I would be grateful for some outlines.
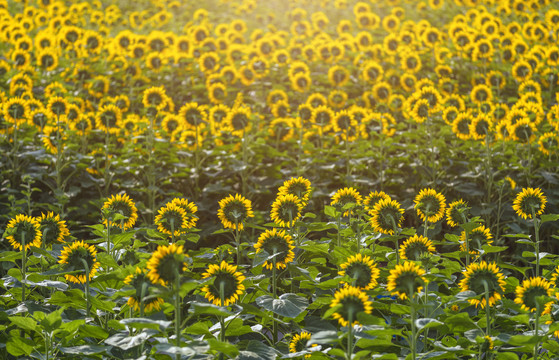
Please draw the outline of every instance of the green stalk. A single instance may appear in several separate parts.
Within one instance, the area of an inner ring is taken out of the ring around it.
[[[470,260],[470,253],[469,244],[468,233],[467,229],[464,229],[465,238],[466,256],[466,267],[469,266]]]
[[[349,185],[350,185],[350,181],[349,181],[351,174],[350,154],[350,148],[349,139],[349,134],[346,133],[345,145],[346,161],[346,184]]]
[[[412,284],[410,284],[409,295],[410,300],[411,322],[411,333],[410,350],[412,354],[412,360],[416,360],[416,354],[417,352],[416,347],[416,343],[417,331],[415,323],[416,317],[415,301],[414,301]]]
[[[89,276],[90,272],[88,264],[86,260],[84,259],[80,259],[83,265],[84,265],[86,282],[85,285],[86,308],[86,317],[90,317],[90,289]]]
[[[236,220],[235,225],[234,241],[236,249],[237,267],[240,267],[241,257],[241,250],[240,237],[239,224]]]
[[[353,348],[353,314],[354,310],[353,307],[349,307],[348,312],[348,323],[349,321],[348,328],[348,338],[346,354],[346,359],[350,360],[352,358]]]
[[[540,256],[539,258],[540,248],[539,233],[540,223],[539,219],[537,219],[535,214],[535,210],[532,206],[532,216],[534,225],[535,233],[535,243],[536,263],[536,272],[535,276],[538,277],[540,273],[539,271],[540,263]]]
[[[176,344],[177,348],[180,348],[180,333],[181,311],[180,306],[181,302],[180,293],[180,276],[179,269],[177,266],[175,269],[175,326]],[[176,356],[176,360],[180,360],[180,355],[177,351]]]
[[[429,217],[425,216],[424,227],[424,232],[423,236],[426,238],[427,238],[428,230],[428,218]]]
[[[111,237],[110,233],[111,223],[110,214],[107,218],[107,251],[110,257],[111,255],[112,257],[111,242]],[[110,271],[110,267],[107,267],[107,271]]]
[[[340,212],[337,216],[337,227],[338,231],[337,234],[337,246],[340,247],[341,245],[341,210]]]
[[[276,299],[277,295],[277,291],[276,286],[277,288],[276,269],[276,256],[275,256],[277,252],[276,252],[274,248],[274,256],[272,260],[273,265],[272,274],[272,288],[273,298]],[[276,344],[278,336],[277,323],[275,319],[272,314],[273,322],[273,343]]]
[[[396,225],[396,224],[395,220],[391,214],[389,214],[390,221],[392,224],[393,229],[395,236],[395,244],[396,262],[398,266],[400,264],[399,247],[399,235],[398,228]]]
[[[539,328],[540,308],[540,305],[536,300],[536,304],[535,323],[535,334],[536,338],[538,336]],[[539,347],[539,342],[538,340],[534,346],[534,354],[533,359],[536,360],[538,359]]]
[[[44,330],[45,348],[45,360],[49,360],[49,347],[50,349],[49,342],[49,336],[50,334],[45,331]]]
[[[490,313],[489,294],[489,288],[488,284],[486,280],[482,280],[485,291],[486,311],[486,335],[490,337],[491,336],[490,317]]]
[[[358,213],[357,226],[357,253],[360,253],[361,244],[360,239],[360,231],[361,215],[362,214]]]
[[[26,232],[24,231],[23,230],[21,238],[22,250],[22,267],[21,271],[22,275],[22,304],[25,300],[25,294],[26,286],[25,282],[26,278],[26,265],[27,259],[25,239]]]

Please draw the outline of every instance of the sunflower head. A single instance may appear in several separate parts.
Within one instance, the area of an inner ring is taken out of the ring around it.
[[[187,229],[189,224],[188,219],[186,212],[184,208],[175,203],[169,202],[158,210],[158,214],[155,218],[155,223],[157,226],[159,232],[167,234],[173,236],[179,236]]]
[[[448,204],[449,206],[446,211],[446,218],[447,222],[450,227],[455,227],[461,224],[467,223],[467,219],[469,214],[469,208],[466,202],[461,199]]]
[[[397,295],[400,299],[404,300],[412,297],[423,289],[423,285],[428,281],[422,276],[426,273],[420,266],[411,261],[407,261],[402,265],[396,265],[395,269],[390,270],[390,274],[387,280],[387,290],[393,295]]]
[[[421,235],[416,234],[408,239],[401,245],[399,251],[400,257],[405,260],[411,260],[418,261],[425,257],[435,253],[436,250],[431,240]]]
[[[219,265],[213,264],[209,265],[204,274],[203,272],[203,279],[211,279],[211,282],[205,285],[202,289],[207,299],[215,305],[220,306],[227,306],[236,302],[244,292],[245,288],[242,283],[245,279],[245,277],[241,272],[237,271],[237,266],[231,265],[223,261]]]
[[[124,231],[133,227],[138,217],[137,209],[134,203],[127,194],[120,194],[116,195],[112,195],[103,205],[102,209],[105,215],[104,225],[108,226],[109,221],[113,222],[116,214],[119,214],[123,217],[115,222],[120,225]]]
[[[304,207],[308,203],[312,189],[310,181],[307,179],[302,177],[294,178],[293,177],[284,182],[282,186],[278,190],[278,195],[287,195],[289,194],[297,196],[301,201]]]
[[[380,272],[372,258],[366,255],[359,254],[348,257],[346,261],[339,266],[341,270],[337,273],[341,276],[348,276],[353,279],[351,285],[362,290],[368,290],[373,288],[378,285],[377,279],[380,275]]]
[[[469,249],[470,254],[475,255],[479,254],[479,250],[485,245],[491,246],[493,244],[492,235],[489,228],[487,228],[483,225],[482,225],[470,231],[468,235]],[[460,249],[465,252],[466,248],[465,241],[466,243],[466,234],[463,230],[460,237],[461,244]]]
[[[148,275],[148,279],[154,284],[166,286],[175,282],[177,275],[180,276],[187,269],[188,263],[188,255],[184,253],[184,249],[182,245],[172,244],[168,246],[159,245],[157,249],[151,256],[147,263]]]
[[[39,223],[42,234],[42,241],[46,244],[61,243],[65,242],[65,239],[71,235],[66,225],[65,221],[60,219],[60,215],[56,214],[56,215],[52,212],[48,212],[47,214],[43,213],[36,219]]]
[[[273,259],[264,261],[263,267],[272,270],[274,262],[277,269],[282,269],[286,268],[287,263],[294,261],[294,253],[293,251],[294,247],[292,237],[285,232],[286,231],[275,228],[271,230],[267,230],[259,236],[258,240],[254,247],[257,253],[263,250],[271,256],[275,256]]]
[[[135,294],[129,297],[127,304],[136,311],[140,311],[140,307],[142,306],[142,296],[144,299],[143,304],[145,312],[149,313],[155,311],[159,311],[164,301],[161,297],[148,296],[149,287],[153,285],[147,276],[147,269],[136,267],[134,273],[125,277],[124,283],[131,286],[136,290]]]
[[[442,219],[445,213],[446,203],[445,196],[437,192],[433,189],[427,188],[421,190],[414,200],[415,206],[417,213],[423,221],[427,220],[431,223],[434,223]]]
[[[402,226],[404,210],[402,209],[400,204],[396,200],[384,199],[377,202],[376,204],[370,212],[371,217],[370,220],[370,224],[374,231],[386,234],[393,235],[397,229]]]
[[[355,189],[351,187],[345,188],[340,189],[332,196],[330,205],[336,207],[339,211],[349,204],[353,204],[356,206],[360,206],[362,203],[362,197],[359,192]],[[348,210],[343,213],[343,216],[350,216],[353,212],[352,210]]]
[[[489,297],[489,306],[493,306],[500,299],[505,289],[505,283],[504,276],[496,265],[495,263],[489,263],[482,261],[477,263],[473,263],[468,266],[464,272],[464,277],[459,284],[461,291],[473,291],[478,296],[486,293],[487,290]],[[486,304],[485,296],[481,299],[470,299],[468,300],[471,305],[478,306],[485,308]]]
[[[516,212],[518,216],[522,217],[524,219],[532,219],[534,215],[536,216],[540,215],[544,212],[547,200],[540,188],[523,188],[521,192],[517,195],[513,203],[513,208]]]
[[[311,338],[311,334],[305,331],[302,331],[301,333],[294,335],[289,344],[289,349],[290,353],[296,353],[304,351],[307,349],[307,343]],[[308,358],[312,355],[308,354],[304,358]],[[314,347],[318,345],[314,344],[310,347]]]
[[[538,302],[538,297],[551,297],[554,290],[551,283],[544,278],[540,277],[531,277],[531,278],[524,280],[521,286],[517,286],[515,291],[516,295],[514,302],[521,305],[521,309],[530,312],[537,312],[535,311],[543,312],[545,306],[540,306]]]
[[[41,247],[41,239],[42,235],[39,222],[35,218],[21,214],[10,220],[6,228],[6,238],[15,250],[23,250],[23,246],[27,250],[32,246],[37,247]]]
[[[334,298],[330,305],[331,308],[336,308],[337,310],[332,314],[333,318],[338,320],[338,323],[342,326],[350,326],[359,325],[357,319],[357,315],[362,312],[370,315],[372,311],[372,304],[365,292],[364,292],[358,288],[351,286],[347,286],[335,292]]]
[[[271,218],[278,226],[283,227],[293,227],[296,221],[298,221],[301,216],[301,212],[303,208],[303,205],[300,198],[298,196],[291,194],[285,195],[278,195],[278,196],[272,205],[271,212]]]
[[[231,195],[219,201],[219,205],[218,216],[225,228],[240,230],[244,229],[244,221],[251,217],[254,217],[251,201],[238,194]]]
[[[65,275],[66,280],[75,283],[86,283],[86,274],[90,280],[96,273],[100,265],[96,258],[97,251],[93,245],[86,244],[84,241],[77,241],[64,247],[61,253],[59,263],[63,265],[64,270],[71,271],[78,271],[77,273]]]
[[[389,195],[382,191],[373,191],[375,192],[370,192],[365,198],[363,201],[363,204],[367,212],[370,212],[379,201],[388,199],[391,200],[391,198]]]

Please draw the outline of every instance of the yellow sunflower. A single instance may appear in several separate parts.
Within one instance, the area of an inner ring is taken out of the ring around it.
[[[132,286],[136,290],[135,294],[130,296],[127,303],[134,311],[140,311],[142,295],[144,298],[143,304],[144,308],[144,311],[148,313],[160,310],[165,301],[161,297],[149,296],[148,287],[153,285],[147,277],[147,269],[142,269],[136,266],[134,273],[125,277],[124,284]]]
[[[537,297],[543,296],[552,297],[554,289],[551,283],[544,278],[540,277],[531,277],[531,278],[524,280],[521,285],[517,287],[515,291],[516,297],[514,302],[521,305],[522,310],[530,312],[535,312],[538,310]],[[543,312],[543,308],[539,311]]]
[[[430,188],[426,188],[421,190],[414,200],[415,206],[417,213],[424,222],[427,219],[430,223],[434,223],[440,220],[444,217],[446,206],[446,201],[445,196],[441,194]]]
[[[112,195],[108,200],[104,202],[102,209],[108,211],[111,221],[117,213],[124,217],[120,223],[124,231],[132,228],[136,222],[138,217],[137,210],[134,202],[130,198],[127,194],[119,194],[115,195]],[[104,220],[104,225],[107,226],[109,218]],[[114,223],[111,225],[115,225]]]
[[[489,306],[493,306],[496,302],[501,299],[505,289],[505,283],[504,276],[495,263],[488,263],[484,261],[477,263],[473,263],[468,266],[464,272],[464,277],[459,284],[461,291],[472,291],[478,295],[486,294],[486,284],[489,294]],[[477,307],[485,308],[486,304],[485,298],[480,299],[468,299],[469,303]]]
[[[347,276],[353,279],[351,285],[361,290],[368,290],[373,288],[378,285],[377,279],[380,275],[380,271],[370,256],[360,254],[356,254],[347,258],[345,262],[340,265],[341,270],[337,273],[341,276]]]
[[[61,253],[59,263],[63,265],[64,270],[69,271],[79,271],[78,273],[68,274],[65,275],[66,280],[75,283],[87,283],[86,274],[90,280],[95,275],[100,265],[96,258],[97,251],[93,245],[86,244],[84,241],[77,241],[64,247]],[[84,265],[83,260],[87,264],[87,268]],[[86,273],[86,268],[89,269],[89,273]]]
[[[406,260],[412,260],[416,261],[421,260],[424,256],[434,254],[436,250],[431,240],[421,235],[416,234],[405,241],[400,247],[399,251],[401,259]]]
[[[455,227],[461,224],[466,224],[469,213],[469,208],[466,202],[461,199],[448,204],[449,205],[446,211],[446,218],[447,222],[450,227]]]
[[[40,247],[42,234],[40,230],[40,225],[36,218],[21,214],[20,214],[13,218],[9,221],[5,231],[6,238],[15,250],[23,250],[23,244],[25,244],[25,250],[28,250],[31,246]]]
[[[202,276],[203,279],[207,279],[212,278],[212,281],[204,286],[201,291],[205,293],[205,298],[217,306],[227,306],[236,302],[243,293],[244,293],[245,287],[242,283],[245,279],[245,277],[241,272],[237,271],[237,266],[231,265],[222,260],[221,265],[210,264]]]
[[[396,295],[403,300],[413,297],[414,295],[422,290],[427,281],[423,276],[425,272],[420,266],[407,260],[403,265],[396,265],[395,269],[390,270],[390,274],[387,280],[387,289],[392,295]]]
[[[254,217],[251,201],[236,193],[235,196],[231,195],[219,201],[220,208],[218,211],[218,216],[225,228],[243,230],[244,226],[244,221],[251,217]]]
[[[390,235],[394,234],[396,229],[402,226],[404,210],[402,209],[400,204],[396,200],[384,199],[376,203],[372,210],[369,212],[371,216],[370,220],[370,224],[374,231]]]
[[[169,284],[174,284],[177,280],[176,275],[180,276],[186,270],[188,265],[187,261],[188,255],[184,253],[184,249],[182,245],[172,244],[168,246],[159,245],[157,249],[151,256],[147,263],[147,269],[149,270],[148,279],[154,284],[166,286]]]
[[[339,324],[346,327],[349,326],[359,325],[357,318],[358,313],[363,312],[367,314],[372,314],[372,303],[366,293],[355,287],[351,286],[347,286],[341,289],[340,289],[334,294],[334,298],[329,307],[338,309],[332,315],[334,319],[337,319]]]
[[[52,212],[42,213],[40,217],[36,217],[38,222],[42,233],[42,241],[45,245],[50,244],[57,243],[61,243],[65,242],[65,239],[71,235],[66,225],[65,221],[60,219],[60,215]]]
[[[275,228],[271,230],[267,230],[259,236],[258,240],[254,247],[257,253],[263,250],[267,252],[271,256],[277,254],[274,258],[277,270],[286,268],[286,264],[294,260],[294,253],[293,251],[294,247],[292,237],[284,231]],[[262,266],[272,271],[273,267],[273,260],[266,260]]]
[[[353,204],[356,206],[360,206],[362,203],[362,197],[358,191],[352,187],[346,188],[348,187],[337,190],[331,198],[332,200],[330,205],[342,210],[345,206],[349,204]],[[343,216],[349,216],[354,212],[351,210],[346,210],[343,214]]]

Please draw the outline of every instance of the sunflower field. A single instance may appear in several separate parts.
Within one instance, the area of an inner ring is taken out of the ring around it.
[[[488,359],[559,359],[559,109],[559,2],[545,0],[0,0],[0,359],[185,359]]]

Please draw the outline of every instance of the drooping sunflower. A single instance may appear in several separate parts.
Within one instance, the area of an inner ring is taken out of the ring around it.
[[[121,220],[122,230],[126,231],[134,226],[138,217],[137,210],[134,202],[130,198],[127,194],[119,194],[115,195],[112,195],[108,200],[104,202],[102,210],[107,210],[110,218],[103,220],[106,227],[109,219],[112,221],[114,215],[119,214],[125,218]]]
[[[46,245],[57,243],[61,243],[65,242],[65,239],[71,235],[66,225],[65,221],[60,219],[60,215],[52,212],[47,213],[42,213],[40,217],[36,217],[38,222],[42,233],[42,241]]]
[[[158,210],[158,214],[155,218],[155,223],[159,232],[174,236],[180,236],[188,228],[189,224],[189,220],[186,213],[186,210],[178,204],[169,202]]]
[[[404,210],[396,200],[384,199],[377,202],[370,212],[371,217],[370,220],[370,224],[374,231],[390,235],[394,234],[396,229],[402,226]]]
[[[273,268],[274,260],[277,269],[282,269],[286,268],[286,264],[294,260],[294,253],[293,251],[294,247],[292,237],[284,231],[275,228],[271,230],[267,230],[259,236],[258,240],[254,247],[257,253],[263,250],[267,252],[271,256],[277,254],[274,259],[265,261],[262,267],[272,270]]]
[[[147,269],[142,269],[136,266],[134,273],[125,277],[124,283],[135,288],[136,292],[135,294],[130,296],[127,303],[134,311],[140,311],[142,294],[144,297],[143,307],[144,305],[144,311],[148,313],[160,310],[165,301],[161,297],[149,296],[148,292],[149,286],[153,285],[147,276]]]
[[[25,244],[25,250],[28,250],[32,246],[37,247],[41,247],[41,236],[40,225],[36,218],[21,214],[20,214],[13,218],[9,221],[5,231],[7,235],[6,238],[15,250],[23,250],[23,244]]]
[[[366,293],[355,287],[351,286],[347,286],[341,289],[340,289],[334,294],[334,298],[330,304],[330,308],[337,308],[337,311],[332,314],[333,318],[338,320],[338,323],[342,326],[350,326],[359,325],[357,318],[357,314],[361,312],[368,314],[372,314],[372,303]]]
[[[430,223],[434,223],[440,220],[444,217],[446,206],[446,200],[444,196],[433,189],[429,188],[421,190],[414,200],[415,206],[417,213],[424,222],[426,218]]]
[[[436,250],[431,240],[421,235],[416,234],[405,241],[400,247],[399,251],[401,259],[406,260],[412,260],[416,261],[420,260],[427,255],[434,254]]]
[[[347,258],[345,262],[340,265],[341,270],[337,273],[341,276],[347,276],[354,280],[350,285],[361,290],[368,290],[373,288],[379,284],[377,280],[380,275],[380,271],[370,256],[359,254]]]
[[[301,216],[301,212],[303,209],[303,205],[300,198],[298,196],[291,194],[285,195],[278,195],[278,196],[272,205],[270,215],[273,222],[277,225],[281,227],[293,227],[296,221],[298,221]]]
[[[466,224],[469,213],[469,208],[466,202],[461,199],[448,204],[449,205],[446,211],[446,218],[447,222],[450,227],[455,227],[461,224]]]
[[[379,201],[387,199],[391,200],[391,198],[389,195],[382,191],[373,191],[375,192],[370,192],[365,198],[363,201],[363,204],[365,208],[365,211],[370,212]]]
[[[482,225],[470,231],[468,235],[469,253],[473,255],[479,254],[479,250],[481,250],[483,245],[491,246],[493,244],[492,235],[489,228],[487,228],[483,225]],[[460,250],[466,252],[466,234],[463,230],[460,236],[461,247],[460,245]]]
[[[184,253],[184,249],[182,245],[172,244],[168,246],[159,245],[157,249],[151,256],[147,263],[147,268],[149,272],[147,276],[152,283],[166,286],[169,284],[175,284],[177,273],[179,276],[186,270],[188,265],[187,261],[188,255]]]
[[[79,271],[78,273],[68,274],[65,275],[66,280],[75,283],[81,284],[86,283],[86,274],[90,280],[96,273],[100,265],[96,258],[97,252],[96,248],[92,245],[87,244],[83,241],[77,241],[64,247],[61,253],[59,263],[63,265],[64,270],[69,271]],[[87,264],[87,268],[84,265],[83,260]],[[89,269],[89,273],[86,273],[86,268]]]
[[[245,279],[245,277],[241,272],[237,271],[237,266],[231,265],[224,261],[222,261],[220,265],[210,264],[202,276],[203,279],[207,279],[212,278],[212,281],[204,286],[201,291],[205,293],[205,298],[217,306],[227,306],[236,302],[243,293],[244,293],[245,287],[242,283]]]
[[[293,177],[288,180],[284,181],[283,185],[278,188],[278,195],[287,195],[289,194],[297,196],[301,201],[303,208],[308,203],[312,189],[310,181],[304,177],[300,177],[296,178]]]
[[[412,297],[423,289],[423,285],[428,281],[422,276],[426,273],[420,266],[411,261],[407,261],[402,265],[397,265],[394,269],[390,270],[390,274],[387,280],[387,290],[393,295],[397,295],[400,299],[404,300]]]
[[[523,281],[521,286],[517,286],[515,291],[516,297],[514,302],[521,305],[521,309],[525,311],[532,312],[538,311],[537,297],[544,296],[550,297],[553,295],[554,289],[549,281],[542,277],[532,277]],[[543,312],[544,308],[540,308],[540,312]]]
[[[219,201],[220,208],[218,211],[218,216],[225,228],[243,230],[244,226],[244,221],[251,217],[254,217],[251,201],[236,193],[235,196],[231,195]]]
[[[301,333],[294,335],[289,344],[289,349],[290,353],[296,353],[301,352],[307,350],[307,343],[311,338],[311,334],[305,331],[302,331]],[[308,358],[312,355],[308,354],[304,358]],[[314,344],[310,347],[314,347],[319,345]]]
[[[362,197],[358,191],[352,187],[346,188],[348,187],[337,190],[331,198],[332,200],[330,204],[332,206],[334,206],[340,210],[344,207],[349,204],[353,204],[356,206],[360,206],[362,203]],[[354,212],[351,210],[346,210],[343,214],[343,216],[349,216]]]
[[[532,219],[533,215],[538,216],[544,212],[547,200],[540,188],[523,188],[521,192],[517,195],[513,203],[513,209],[516,211],[517,215],[524,219]]]
[[[186,214],[187,219],[187,223],[185,228],[188,229],[195,227],[198,220],[198,217],[195,215],[199,208],[193,203],[184,198],[174,198],[170,203],[174,204],[184,209]]]
[[[468,266],[463,273],[464,277],[459,284],[461,291],[472,291],[479,295],[485,294],[486,290],[485,284],[487,284],[487,288],[489,296],[489,307],[493,306],[496,302],[501,299],[505,289],[505,283],[504,276],[495,263],[488,263],[484,261],[477,263],[473,263]],[[469,299],[468,302],[476,307],[481,306],[481,308],[485,308],[487,304],[484,296],[480,299]]]

